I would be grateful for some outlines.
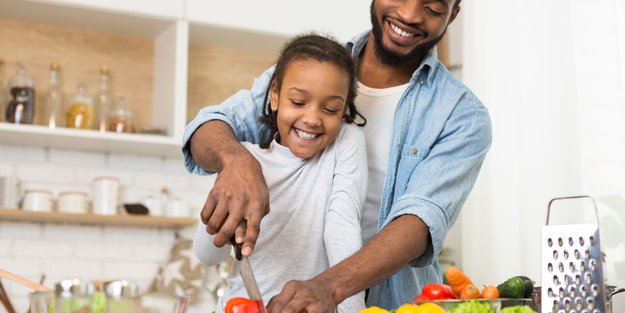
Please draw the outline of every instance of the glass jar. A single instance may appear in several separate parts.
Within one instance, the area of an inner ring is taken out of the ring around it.
[[[94,285],[88,282],[83,282],[77,279],[65,279],[55,285],[55,308],[54,312],[69,312],[92,313],[92,298],[94,291]]]
[[[86,129],[92,129],[94,122],[94,103],[92,98],[88,96],[87,86],[83,84],[77,84],[75,95],[71,97],[68,103],[67,108],[65,111],[65,124],[67,128]]]
[[[100,69],[100,89],[96,98],[96,103],[98,114],[97,113],[96,129],[104,133],[107,129],[107,116],[111,108],[113,102],[113,98],[110,89],[110,73],[109,69],[106,65],[102,65]]]
[[[118,280],[107,283],[104,287],[104,291],[106,296],[106,313],[141,313],[141,300],[138,286],[136,283],[125,280]]]
[[[115,105],[109,113],[108,115],[107,130],[111,132],[124,133],[130,133],[134,132],[133,117],[132,111],[128,108],[125,96],[120,96],[117,101]]]
[[[18,124],[33,124],[35,115],[35,97],[34,80],[28,76],[26,66],[18,65],[14,74],[9,81],[9,90],[10,94],[5,112],[5,118],[7,122]]]

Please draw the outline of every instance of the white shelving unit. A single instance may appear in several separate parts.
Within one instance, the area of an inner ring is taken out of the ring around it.
[[[251,52],[277,52],[288,37],[311,30],[332,33],[340,40],[346,40],[369,25],[368,6],[356,0],[340,1],[322,0],[318,2],[303,3],[286,0],[248,1],[244,3],[208,0],[3,0],[0,3],[0,20],[7,20],[71,28],[113,34],[151,38],[154,44],[151,119],[152,125],[167,130],[167,135],[112,134],[61,128],[53,129],[37,126],[0,123],[0,144],[14,144],[111,152],[130,152],[161,156],[179,155],[182,135],[187,120],[187,108],[189,43],[208,44]],[[352,22],[355,12],[362,16],[360,24]],[[345,23],[344,14],[352,15],[349,23]]]

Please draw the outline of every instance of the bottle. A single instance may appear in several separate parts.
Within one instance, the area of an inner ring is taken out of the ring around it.
[[[92,298],[94,291],[94,287],[92,283],[88,282],[84,282],[77,279],[66,279],[55,284],[54,292],[55,296],[55,307],[54,312],[77,312],[92,313]]]
[[[110,74],[109,69],[106,65],[102,65],[100,69],[100,89],[96,99],[97,113],[96,125],[96,129],[104,133],[107,129],[107,115],[110,109],[113,99],[112,94],[110,91],[109,86]]]
[[[18,124],[32,124],[35,116],[35,92],[33,79],[27,76],[27,69],[22,65],[18,65],[14,74],[11,78],[9,82],[10,95],[5,113],[5,117],[7,122]]]
[[[74,96],[70,98],[65,114],[65,123],[67,128],[86,129],[92,129],[94,122],[94,107],[93,100],[88,94],[87,86],[83,84],[78,84],[76,88],[76,92]]]
[[[48,91],[46,97],[46,107],[44,125],[50,128],[54,128],[62,126],[62,93],[59,82],[59,75],[60,67],[58,63],[52,63],[50,66],[50,78]]]
[[[108,115],[107,130],[112,132],[123,133],[130,133],[134,132],[133,117],[133,112],[128,108],[125,96],[120,96],[117,101],[115,105],[109,113]]]
[[[5,91],[4,84],[4,62],[1,58],[0,61],[0,112],[4,112],[5,97],[5,93],[7,93],[7,91]],[[3,119],[1,115],[0,117],[0,121],[4,120]]]

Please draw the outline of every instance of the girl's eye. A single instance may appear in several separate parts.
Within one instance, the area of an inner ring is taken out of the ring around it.
[[[324,112],[325,111],[330,114],[335,114],[340,111],[338,109],[330,108],[324,108]]]
[[[298,106],[302,106],[306,103],[296,101],[291,99],[292,100],[290,100],[293,105]]]

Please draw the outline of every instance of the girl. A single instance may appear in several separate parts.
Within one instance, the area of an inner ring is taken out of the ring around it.
[[[265,97],[261,120],[268,129],[268,135],[260,144],[242,143],[258,160],[262,166],[270,195],[270,212],[261,222],[261,231],[253,254],[249,257],[265,304],[290,280],[305,280],[313,277],[359,250],[362,244],[360,220],[367,184],[367,165],[364,135],[360,128],[366,122],[353,105],[356,92],[354,63],[344,47],[335,41],[318,35],[304,35],[291,40],[282,50]],[[194,243],[196,255],[207,265],[216,265],[230,253],[232,246],[216,247],[204,226],[200,225]],[[216,311],[220,313],[228,299],[237,296],[247,296],[235,261],[235,268],[228,279],[229,288],[218,302]],[[360,293],[347,299],[337,307],[338,311],[347,313],[358,312],[364,308],[364,294]],[[355,123],[356,117],[360,117],[364,122]]]

